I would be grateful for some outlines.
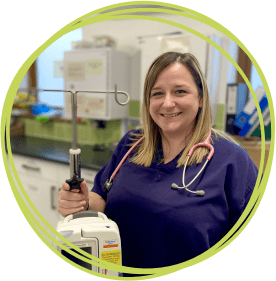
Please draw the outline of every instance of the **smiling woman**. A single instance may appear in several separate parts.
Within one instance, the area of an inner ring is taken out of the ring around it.
[[[221,240],[240,218],[252,194],[257,178],[258,170],[245,151],[240,147],[227,139],[220,133],[211,129],[211,111],[207,86],[196,58],[192,54],[171,52],[163,54],[153,62],[146,76],[142,109],[142,128],[128,132],[118,144],[111,159],[96,175],[93,188],[90,193],[84,181],[82,188],[85,201],[90,210],[100,208],[111,219],[117,223],[120,231],[122,250],[122,264],[129,267],[148,268],[166,267],[187,261],[205,252]],[[196,146],[192,158],[186,157],[191,147],[203,141],[210,136],[214,151],[212,158],[207,157],[208,149]],[[74,207],[81,207],[82,203],[62,200],[67,212],[74,212]],[[185,186],[185,178],[190,189],[174,187]],[[112,182],[107,189],[106,184],[112,176]],[[121,167],[115,178],[111,175]],[[186,159],[190,160],[186,168]]]

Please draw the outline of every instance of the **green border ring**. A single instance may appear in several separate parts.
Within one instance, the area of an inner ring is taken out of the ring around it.
[[[108,263],[102,263],[102,267],[121,272],[125,272],[139,274],[150,274],[146,276],[133,277],[130,279],[147,279],[168,274],[195,264],[200,262],[212,256],[222,249],[235,239],[248,223],[254,214],[260,202],[265,190],[271,168],[274,148],[274,140],[275,134],[274,130],[275,124],[274,113],[271,95],[267,82],[258,64],[251,54],[238,38],[220,24],[205,16],[192,10],[179,6],[161,2],[147,1],[136,1],[111,5],[94,11],[79,18],[69,24],[56,33],[32,54],[22,66],[16,75],[10,87],[5,100],[3,108],[1,129],[2,147],[4,162],[8,177],[15,197],[24,215],[31,226],[44,243],[58,255],[65,260],[76,267],[88,273],[110,279],[124,279],[126,278],[108,276],[96,273],[85,269],[75,264],[60,254],[47,240],[38,230],[38,229],[56,245],[62,246],[56,237],[71,246],[76,250],[79,250],[55,231],[48,222],[39,213],[28,197],[21,183],[14,166],[10,145],[10,138],[9,134],[11,110],[16,92],[25,74],[31,65],[35,60],[46,48],[63,35],[80,27],[102,21],[117,19],[141,19],[162,22],[185,30],[201,38],[220,51],[236,68],[244,79],[251,92],[257,108],[261,129],[262,148],[261,157],[260,170],[255,188],[249,203],[240,219],[227,235],[209,250],[191,260],[170,267],[154,269],[138,269],[115,265]],[[251,85],[244,73],[233,59],[221,48],[208,38],[196,31],[180,24],[167,20],[150,16],[144,16],[121,14],[125,12],[130,13],[142,11],[136,6],[145,4],[162,6],[166,9],[150,8],[143,8],[143,12],[159,12],[179,15],[191,18],[211,26],[227,36],[237,44],[249,57],[254,65],[263,83],[269,103],[270,114],[271,118],[271,144],[266,169],[263,171],[265,150],[264,127],[262,116],[258,101]],[[5,124],[8,155],[11,165],[11,171],[9,167],[5,151]],[[77,257],[90,263],[95,265],[101,260],[94,257],[92,262],[82,257],[77,255]],[[93,256],[87,254],[83,251],[78,251],[90,259]],[[116,11],[108,12],[112,8],[123,8]],[[133,6],[135,4],[135,8],[124,10],[124,8]],[[46,228],[36,219],[38,218],[42,221]],[[21,190],[23,196],[22,198],[18,190]],[[173,8],[178,10],[168,10],[167,8]],[[29,205],[25,204],[23,197]],[[70,252],[75,256],[75,252]],[[261,181],[262,171],[263,176]],[[98,13],[106,12],[102,14]]]

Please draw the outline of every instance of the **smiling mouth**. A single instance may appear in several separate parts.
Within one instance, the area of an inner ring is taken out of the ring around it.
[[[173,117],[177,116],[181,114],[181,111],[180,113],[168,114],[160,114],[164,117]]]

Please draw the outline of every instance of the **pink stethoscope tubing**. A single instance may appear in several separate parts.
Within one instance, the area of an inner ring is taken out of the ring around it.
[[[211,129],[207,137],[203,142],[196,144],[189,150],[187,159],[185,163],[183,171],[183,175],[182,179],[183,187],[186,188],[192,184],[195,180],[201,173],[207,164],[208,162],[212,157],[214,153],[214,148],[210,143],[211,133]],[[206,161],[201,169],[189,184],[185,185],[185,177],[186,167],[190,157],[191,157],[195,149],[199,147],[204,147],[204,146],[208,148],[209,149],[209,153],[207,157]]]
[[[114,178],[117,173],[124,162],[128,156],[133,150],[141,141],[145,139],[145,136],[144,136],[140,138],[128,151],[124,156],[114,171],[109,179],[108,178],[104,185],[104,190],[105,188],[108,192],[109,191],[112,185],[113,181]]]
[[[140,138],[128,151],[124,156],[120,162],[117,167],[112,174],[110,178],[110,180],[113,180],[118,171],[124,162],[125,160],[128,156],[133,150],[141,141],[145,139],[145,136],[144,136]]]

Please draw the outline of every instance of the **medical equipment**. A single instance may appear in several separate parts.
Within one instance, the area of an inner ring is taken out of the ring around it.
[[[70,179],[66,180],[66,183],[68,183],[70,187],[70,191],[75,189],[80,191],[81,190],[80,185],[83,180],[81,177],[81,164],[80,157],[81,149],[77,148],[77,97],[76,99],[77,93],[95,93],[99,94],[104,93],[114,93],[116,102],[120,105],[124,105],[128,104],[129,100],[129,95],[125,92],[121,91],[117,91],[117,86],[115,83],[115,91],[109,91],[105,92],[101,91],[80,91],[58,90],[53,90],[47,89],[43,91],[60,92],[71,93],[71,104],[72,116],[73,136],[72,147],[69,151],[70,155]],[[118,98],[118,94],[122,94],[126,96],[127,100],[124,102],[119,102]]]
[[[67,216],[64,220],[59,222],[57,229],[58,232],[69,241],[82,250],[97,258],[117,265],[121,265],[121,243],[119,231],[116,223],[108,219],[105,214],[93,211],[84,211]],[[105,269],[100,266],[93,265],[78,258],[59,247],[56,249],[63,255],[77,264],[88,269],[102,274],[114,276],[119,276],[119,273],[111,270]],[[70,247],[66,244],[60,241],[66,247],[76,253],[90,260],[90,259],[81,254]]]
[[[90,254],[105,261],[119,265],[121,265],[121,243],[119,231],[117,224],[115,222],[111,221],[101,212],[89,211],[84,211],[67,216],[64,220],[58,223],[57,231],[65,238],[76,246]],[[72,113],[73,137],[72,147],[69,151],[70,155],[70,179],[65,182],[69,184],[70,190],[81,190],[80,185],[83,180],[81,177],[80,158],[81,149],[77,148],[77,101],[76,96],[78,92],[91,93],[114,93],[116,102],[121,105],[126,105],[129,101],[129,95],[125,92],[117,91],[117,86],[115,83],[115,91],[102,92],[100,91],[79,91],[49,90],[45,90],[43,91],[66,92],[71,93]],[[83,261],[77,258],[59,247],[56,249],[63,255],[77,264],[96,272],[108,275],[118,276],[119,273],[102,268]],[[124,94],[127,98],[126,102],[119,102],[118,98],[118,94]],[[68,246],[64,242],[63,245]],[[73,249],[74,252],[77,252]]]
[[[75,49],[64,53],[62,66],[63,72],[64,89],[76,90],[80,91],[94,89],[105,91],[117,84],[120,90],[129,93],[139,96],[139,90],[134,86],[132,90],[130,84],[132,72],[130,68],[133,57],[129,53],[108,47],[97,48]],[[104,121],[113,120],[121,120],[128,117],[128,106],[123,107],[118,104],[111,95],[105,92],[99,93],[88,94],[84,92],[79,92],[78,97],[78,117],[88,119]],[[70,94],[65,92],[64,97],[64,114],[65,118],[71,118],[71,98]],[[125,98],[120,96],[119,99],[121,102]]]
[[[189,190],[188,187],[189,186],[195,181],[202,172],[205,167],[212,157],[214,153],[214,148],[210,143],[211,133],[211,129],[207,137],[203,142],[196,144],[189,150],[187,159],[184,166],[182,179],[183,187],[180,187],[176,184],[174,183],[170,186],[174,189],[183,189],[183,188],[190,192],[204,197],[205,193],[203,190],[193,191]],[[203,166],[194,178],[190,182],[189,184],[185,185],[185,177],[186,167],[189,160],[189,159],[193,153],[196,148],[201,147],[201,146],[205,146],[206,147],[210,150],[208,155],[206,161]]]
[[[205,167],[212,157],[214,153],[214,148],[210,143],[211,133],[211,129],[207,137],[203,142],[196,144],[189,150],[187,159],[184,166],[182,179],[183,187],[180,187],[176,184],[174,183],[170,186],[174,189],[183,189],[183,188],[192,193],[194,193],[198,195],[203,196],[206,194],[203,190],[193,191],[189,190],[188,188],[196,179],[202,172]],[[186,167],[189,159],[193,153],[194,150],[200,146],[204,146],[208,148],[210,150],[206,161],[201,169],[194,178],[189,184],[185,185],[185,177]],[[131,152],[145,137],[146,136],[143,136],[132,146],[122,159],[119,164],[115,170],[112,174],[110,178],[106,181],[104,185],[104,189],[108,191],[112,188],[113,180],[115,176],[125,160]]]

